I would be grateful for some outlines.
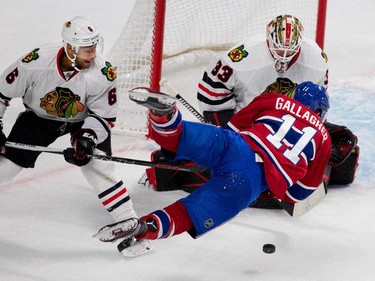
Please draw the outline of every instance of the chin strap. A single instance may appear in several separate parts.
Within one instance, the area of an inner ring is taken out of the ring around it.
[[[77,67],[75,62],[77,55],[76,57],[76,52],[73,50],[74,57],[72,59],[69,55],[65,47],[64,50],[67,57],[71,62],[73,68],[77,71],[82,71],[78,68]]]
[[[289,63],[287,62],[281,62],[277,60],[275,60],[275,68],[278,73],[283,73],[288,69]]]

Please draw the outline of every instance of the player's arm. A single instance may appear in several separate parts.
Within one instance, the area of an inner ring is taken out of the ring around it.
[[[90,160],[89,155],[93,154],[95,147],[103,151],[110,156],[111,152],[110,138],[111,134],[111,128],[116,119],[117,109],[116,99],[115,95],[116,91],[115,82],[103,88],[96,85],[99,92],[88,94],[86,101],[86,105],[88,109],[89,116],[85,118],[83,125],[71,138],[71,143],[73,148],[69,148],[64,151],[65,160],[70,163],[79,166],[85,166]]]
[[[226,62],[224,56],[218,60],[211,62],[207,67],[200,82],[199,81],[197,92],[197,98],[199,107],[205,118],[207,118],[207,122],[215,124],[226,124],[225,120],[228,119],[228,113],[233,112],[236,106],[236,96],[234,92],[235,82],[235,70]]]
[[[291,203],[296,203],[304,200],[307,198],[322,184],[326,167],[331,153],[331,141],[328,137],[318,148],[314,159],[308,165],[307,173],[304,177],[288,188],[284,197],[282,200],[283,201]]]
[[[21,61],[23,59],[19,59],[11,65],[6,69],[4,71],[0,76],[0,103],[4,105],[0,108],[2,114],[3,112],[4,114],[6,106],[8,106],[11,99],[14,98],[23,96],[30,85],[29,78],[29,73],[32,73],[28,69],[27,65]]]
[[[27,79],[28,75],[27,70],[23,67],[21,58],[7,68],[0,76],[0,146],[4,145],[6,141],[6,137],[3,132],[3,128],[2,119],[5,114],[5,112],[10,103],[11,99],[17,97],[22,97],[28,87]]]

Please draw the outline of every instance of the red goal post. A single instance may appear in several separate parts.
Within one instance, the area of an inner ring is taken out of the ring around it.
[[[117,68],[118,82],[119,111],[115,129],[115,132],[147,132],[145,109],[128,101],[127,91],[135,87],[144,86],[159,90],[159,82],[162,77],[179,69],[184,68],[197,64],[205,64],[217,55],[253,34],[265,34],[266,24],[280,14],[290,14],[299,18],[305,29],[304,36],[315,39],[320,47],[324,47],[325,24],[327,0],[191,0],[187,1],[177,0],[137,0],[130,16],[118,39],[108,54],[109,61]]]

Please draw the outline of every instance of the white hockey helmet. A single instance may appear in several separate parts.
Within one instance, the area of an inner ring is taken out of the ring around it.
[[[86,47],[96,45],[100,46],[102,52],[103,44],[103,39],[98,29],[87,19],[83,17],[77,16],[71,20],[64,23],[62,31],[62,37],[65,51],[68,43],[72,46],[74,53],[78,52],[79,47]]]
[[[268,47],[271,53],[275,60],[275,64],[276,70],[280,72],[284,72],[287,68],[288,64],[298,52],[300,49],[302,41],[304,28],[301,23],[296,17],[289,15],[280,15],[274,19],[267,25],[266,30],[267,41]]]

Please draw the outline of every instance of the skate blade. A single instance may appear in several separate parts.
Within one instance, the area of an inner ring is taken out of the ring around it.
[[[137,219],[133,218],[135,219],[129,219],[116,223],[105,226],[99,230],[96,234],[93,235],[93,237],[98,239],[102,242],[112,242],[117,240],[121,238],[132,236],[136,230],[139,224]]]
[[[126,248],[120,252],[123,257],[128,258],[132,258],[148,254],[156,252],[155,251],[154,247],[149,241],[145,240],[141,240],[130,246]]]
[[[156,93],[147,88],[140,87],[131,90],[127,93],[129,93],[129,98],[133,101],[140,104],[146,104],[156,109],[165,109],[165,107],[172,107],[174,106],[176,102],[176,98],[162,93]]]

